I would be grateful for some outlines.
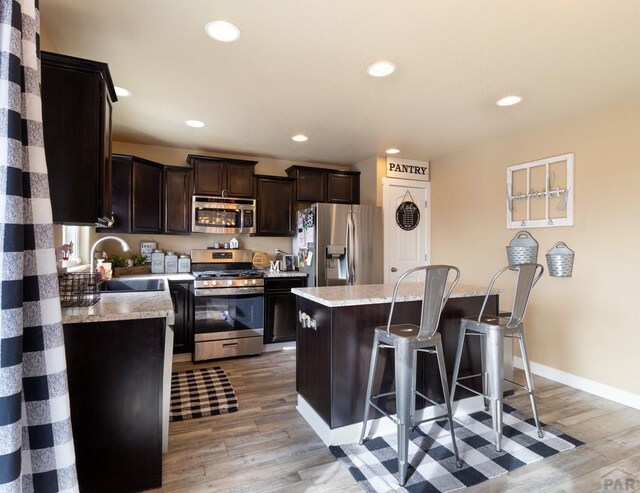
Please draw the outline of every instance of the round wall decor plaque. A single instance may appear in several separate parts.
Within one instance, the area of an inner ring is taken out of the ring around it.
[[[406,231],[410,231],[416,228],[420,221],[420,212],[418,207],[413,201],[404,201],[396,208],[396,222],[400,228]]]

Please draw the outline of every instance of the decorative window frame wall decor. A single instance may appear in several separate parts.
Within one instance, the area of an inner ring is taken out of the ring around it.
[[[507,167],[507,187],[506,194],[507,228],[514,229],[540,227],[573,226],[574,217],[574,153],[570,153]]]

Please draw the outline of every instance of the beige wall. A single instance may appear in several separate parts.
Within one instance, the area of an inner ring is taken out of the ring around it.
[[[356,163],[353,167],[353,170],[360,171],[360,203],[364,205],[376,205],[377,201],[377,177],[375,172],[376,162],[376,157],[372,156]]]
[[[299,165],[315,167],[321,167],[346,170],[351,169],[348,165],[344,165],[313,163],[306,163],[298,161],[293,161],[277,159],[268,157],[218,152],[210,152],[199,150],[148,145],[117,141],[113,141],[113,153],[130,154],[167,165],[187,166],[186,159],[188,154],[206,155],[217,156],[258,161],[256,168],[256,173],[259,174],[286,176],[285,170],[289,167],[295,165]],[[114,115],[117,111],[117,102],[114,106]]]
[[[576,253],[573,278],[552,278],[545,274],[534,292],[527,316],[526,330],[531,360],[544,365],[640,395],[640,380],[636,375],[640,334],[635,303],[639,292],[640,209],[638,202],[640,187],[640,100],[634,100],[568,121],[470,149],[432,161],[432,235],[431,244],[434,263],[453,263],[462,269],[464,283],[486,284],[494,272],[506,263],[505,247],[517,232],[506,228],[505,193],[506,168],[511,165],[571,152],[575,152],[575,222],[573,227],[535,228],[528,229],[540,243],[539,262],[546,266],[544,254],[559,240],[566,242]],[[503,301],[502,308],[510,307]]]
[[[41,50],[52,52],[59,52],[55,44],[50,36],[48,31],[43,23],[41,23],[40,30],[40,42]]]

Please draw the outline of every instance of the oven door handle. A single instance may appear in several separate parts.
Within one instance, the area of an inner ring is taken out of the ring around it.
[[[240,228],[238,233],[240,234],[243,233],[244,227],[244,209],[240,208],[239,210],[240,218]]]
[[[257,294],[264,294],[264,287],[234,287],[232,288],[224,288],[204,289],[198,288],[194,290],[194,297],[210,297],[223,296],[234,295]]]

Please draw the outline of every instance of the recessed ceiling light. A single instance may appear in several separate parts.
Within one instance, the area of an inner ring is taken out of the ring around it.
[[[308,140],[308,137],[305,135],[301,134],[297,134],[292,137],[292,140],[298,142],[304,142]]]
[[[201,121],[195,120],[189,120],[185,121],[185,123],[187,126],[195,128],[200,128],[205,126],[205,123]]]
[[[368,74],[374,77],[385,77],[391,74],[395,71],[396,67],[394,63],[387,61],[379,61],[370,65],[367,69]]]
[[[521,102],[523,98],[519,96],[515,95],[510,95],[512,96],[507,96],[500,99],[496,101],[496,105],[501,106],[509,106],[517,104]]]
[[[128,97],[132,96],[132,92],[129,90],[125,88],[117,86],[114,87],[115,91],[115,92],[118,97]]]
[[[231,42],[237,40],[240,36],[240,29],[235,25],[226,21],[221,21],[213,21],[206,24],[205,29],[206,33],[212,38],[218,41],[225,42]]]
[[[397,154],[401,151],[399,149],[395,148],[390,148],[385,151],[388,154]]]

